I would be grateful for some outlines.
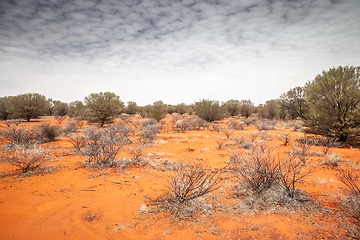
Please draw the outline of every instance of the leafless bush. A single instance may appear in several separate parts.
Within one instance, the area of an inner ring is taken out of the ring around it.
[[[337,139],[335,138],[321,138],[316,141],[317,145],[320,146],[321,150],[325,156],[329,153],[330,149],[336,146],[337,144]]]
[[[38,142],[38,134],[34,129],[25,127],[10,126],[9,128],[5,129],[2,133],[3,137],[10,145],[19,146],[26,148],[30,147]]]
[[[328,154],[327,153],[326,158],[322,163],[322,165],[333,166],[331,167],[336,167],[338,166],[340,161],[342,160],[342,156],[338,154]]]
[[[234,130],[225,129],[221,130],[222,134],[223,132],[227,138],[227,140],[229,140],[231,135],[235,132],[232,131]]]
[[[178,168],[175,170],[173,175],[167,186],[168,190],[165,195],[152,202],[161,210],[169,211],[171,215],[181,220],[182,219],[194,216],[195,212],[204,205],[196,203],[204,196],[218,189],[220,179],[218,170],[216,171],[208,169],[206,165],[199,162],[198,160],[187,164],[180,164]]]
[[[29,148],[25,148],[17,147],[13,149],[6,149],[2,154],[1,158],[2,160],[11,164],[19,169],[23,173],[34,170],[38,168],[44,163],[48,160],[48,153],[43,148],[33,145],[35,146],[33,146]]]
[[[22,123],[22,120],[20,119],[10,119],[12,120],[7,120],[3,122],[7,127],[16,126],[17,126]]]
[[[297,142],[295,146],[293,146],[293,150],[291,153],[292,155],[296,155],[304,164],[306,163],[310,154],[310,150],[315,144],[316,146],[316,139],[309,137],[303,137],[296,140],[296,142]]]
[[[236,137],[234,138],[237,145],[242,148],[247,149],[251,149],[254,145],[254,141],[249,141],[245,139],[245,138],[241,136],[242,137]]]
[[[128,139],[120,132],[118,130],[116,126],[110,126],[108,127],[99,129],[94,127],[86,129],[86,133],[84,138],[85,142],[85,147],[82,151],[83,154],[87,156],[88,162],[94,162],[101,166],[107,166],[111,167],[114,160],[115,160],[116,156],[121,149],[128,143]]]
[[[287,146],[290,142],[291,138],[291,134],[288,132],[283,131],[277,135],[277,138],[281,141],[283,142],[284,146]]]
[[[82,148],[86,146],[86,142],[83,136],[79,136],[75,134],[69,134],[68,136],[70,143],[74,146],[76,150],[81,151]]]
[[[233,118],[229,118],[226,120],[227,128],[230,130],[244,130],[244,127],[242,123],[240,122],[239,122]]]
[[[360,235],[360,192],[359,175],[352,170],[348,169],[339,169],[338,175],[338,179],[346,186],[347,190],[349,193],[347,197],[343,200],[341,202],[341,209],[346,213],[357,220],[356,221],[354,228],[350,232],[348,228],[347,230],[352,236],[359,237]]]
[[[217,149],[219,149],[220,150],[224,148],[225,140],[222,138],[216,138],[215,141],[217,144]]]
[[[303,124],[301,121],[296,120],[292,120],[285,123],[288,125],[286,126],[291,127],[289,128],[293,131],[299,131],[301,128],[302,130]]]
[[[59,127],[55,125],[51,125],[47,123],[46,123],[37,127],[38,135],[38,139],[42,142],[51,142],[55,140],[55,138],[59,136],[60,135],[60,131]]]
[[[288,158],[287,158],[279,164],[279,178],[282,185],[284,187],[286,192],[289,197],[294,198],[295,196],[296,190],[295,185],[298,183],[305,177],[311,173],[314,172],[314,168],[308,168],[306,169],[304,164],[302,160],[301,160],[295,156],[288,156]]]
[[[158,133],[160,129],[160,126],[156,123],[154,124],[149,124],[143,125],[143,127],[140,134],[140,138],[141,142],[152,141],[156,138]]]
[[[66,122],[64,127],[63,130],[62,129],[64,135],[70,135],[68,134],[73,133],[75,132],[80,128],[82,127],[83,123],[82,121],[76,120],[72,120],[67,122]]]
[[[243,120],[244,124],[248,125],[246,126],[255,125],[256,121],[256,119],[252,117],[248,118],[246,118]]]
[[[131,159],[133,162],[133,164],[140,165],[144,165],[146,162],[144,158],[142,157],[143,153],[142,151],[144,147],[145,146],[141,145],[139,146],[135,146],[130,148]]]
[[[242,180],[240,184],[251,191],[253,195],[254,194],[258,194],[270,188],[277,180],[279,176],[279,163],[273,150],[269,148],[261,149],[257,147],[253,149],[248,152],[241,155],[233,155],[231,160],[230,160],[233,165],[235,172],[238,173]]]
[[[275,120],[268,119],[264,118],[265,119],[261,119],[257,121],[255,125],[256,127],[259,131],[268,130],[272,130],[276,129],[276,125],[277,121]]]
[[[217,132],[218,134],[222,129],[219,123],[215,122],[214,122],[210,124],[210,126],[212,130]]]

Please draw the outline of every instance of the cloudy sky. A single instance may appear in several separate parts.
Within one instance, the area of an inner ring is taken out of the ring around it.
[[[0,0],[0,96],[15,95],[30,92],[41,93],[47,97],[67,102],[82,100],[91,93],[109,91],[116,93],[124,102],[134,101],[141,105],[151,104],[158,99],[171,105],[182,102],[192,103],[203,98],[222,101],[249,99],[258,104],[277,97],[294,87],[303,85],[325,69],[341,65],[360,65],[360,0],[355,0]]]

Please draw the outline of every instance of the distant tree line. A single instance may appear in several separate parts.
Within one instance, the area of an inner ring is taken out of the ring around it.
[[[151,105],[139,106],[134,102],[130,101],[125,105],[116,94],[109,92],[92,93],[81,101],[66,103],[49,98],[37,93],[28,93],[15,96],[0,97],[0,120],[23,119],[27,121],[46,115],[55,116],[68,116],[80,118],[99,123],[103,125],[122,113],[131,114],[139,114],[143,117],[147,117],[159,121],[169,114],[174,113],[196,115],[209,122],[217,121],[230,116],[240,116],[248,119],[254,115],[260,118],[277,119],[296,119],[304,121],[310,132],[335,138],[342,142],[351,142],[356,141],[356,137],[360,135],[360,82],[359,77],[360,67],[349,66],[332,68],[316,76],[314,80],[310,81],[303,86],[296,87],[283,94],[277,99],[268,100],[263,104],[256,106],[249,100],[236,100],[232,99],[221,103],[215,100],[203,99],[191,104],[182,103],[175,105],[169,105],[157,100]]]

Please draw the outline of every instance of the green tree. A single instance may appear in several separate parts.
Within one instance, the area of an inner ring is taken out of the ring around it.
[[[359,129],[360,123],[360,67],[348,66],[344,67],[340,66],[331,68],[327,71],[323,71],[321,74],[317,75],[313,81],[307,83],[305,87],[305,98],[309,106],[309,116],[305,124],[315,133],[337,138],[342,142],[346,142],[350,140],[360,133]]]
[[[292,89],[291,89],[286,93],[282,94],[280,97],[281,106],[284,111],[286,111],[291,119],[306,119],[306,116],[308,112],[308,106],[306,101],[305,100],[305,88],[303,87],[296,87]]]
[[[80,118],[85,117],[86,107],[82,101],[78,101],[78,100],[69,103],[69,113],[68,111],[69,116],[74,117]]]
[[[69,111],[69,104],[59,101],[56,101],[53,109],[53,115],[58,116],[63,116],[68,115]]]
[[[125,109],[124,110],[125,113],[130,114],[135,114],[139,112],[140,110],[140,109],[137,104],[138,103],[130,101],[126,103],[128,104],[127,105]]]
[[[0,119],[3,120],[7,120],[10,116],[11,101],[10,97],[0,97]]]
[[[165,118],[166,114],[167,114],[166,109],[166,105],[161,101],[155,101],[152,106],[149,108],[147,116],[150,118],[154,119],[158,121],[159,121],[164,118]]]
[[[259,107],[258,111],[261,117],[269,119],[279,119],[280,117],[281,112],[281,108],[280,104],[278,100],[273,99],[271,100],[266,101],[265,105],[259,105]]]
[[[239,100],[236,100],[232,99],[230,100],[229,100],[223,104],[223,105],[230,116],[236,116],[240,114],[240,105],[241,105]]]
[[[199,117],[204,119],[209,122],[211,122],[223,119],[225,116],[225,108],[221,106],[220,107],[219,101],[205,99],[202,100],[198,102],[195,102],[195,107],[194,105],[195,110],[195,114]]]
[[[86,118],[91,121],[99,122],[101,127],[108,121],[112,120],[116,116],[121,113],[124,107],[124,103],[120,100],[118,96],[113,93],[109,92],[101,92],[99,93],[93,93],[86,97],[84,100],[86,108]]]
[[[33,118],[36,118],[40,116],[45,115],[48,113],[49,105],[46,99],[46,97],[40,94],[36,93],[28,93],[24,94],[18,95],[12,98],[11,99],[11,103],[12,107],[11,109],[11,113],[14,118],[22,118],[27,120],[28,121]]]
[[[241,100],[240,103],[240,107],[239,111],[241,116],[243,116],[247,118],[251,116],[254,113],[255,109],[254,103],[250,100]]]

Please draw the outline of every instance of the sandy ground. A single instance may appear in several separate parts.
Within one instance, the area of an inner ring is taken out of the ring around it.
[[[8,163],[0,162],[0,171],[4,176],[0,180],[0,239],[215,239],[348,239],[346,228],[353,223],[353,219],[344,216],[339,209],[339,201],[344,195],[343,185],[336,177],[337,167],[324,166],[320,164],[325,158],[319,154],[311,157],[310,161],[316,166],[316,171],[307,177],[298,186],[317,201],[320,207],[314,210],[294,210],[278,207],[261,211],[243,211],[234,207],[238,202],[231,189],[232,184],[237,181],[236,176],[225,173],[221,179],[223,188],[212,194],[212,201],[216,201],[210,215],[199,214],[195,219],[180,221],[173,220],[165,213],[148,213],[142,209],[148,209],[146,205],[149,198],[156,198],[164,192],[172,171],[158,169],[150,164],[139,167],[135,166],[122,169],[111,168],[99,170],[80,167],[86,159],[74,149],[66,136],[59,136],[56,141],[42,144],[51,149],[51,159],[45,166],[56,166],[57,170],[51,174],[24,176]],[[172,126],[168,124],[159,134],[155,141],[143,150],[143,156],[154,163],[168,159],[180,162],[199,159],[208,163],[210,168],[220,168],[226,166],[230,158],[230,153],[246,151],[236,145],[234,139],[240,136],[251,137],[253,133],[260,132],[254,127],[247,127],[243,130],[235,130],[228,140],[224,133],[208,130],[188,131],[181,134],[172,130]],[[355,148],[332,148],[330,152],[342,155],[340,166],[359,168],[360,152]],[[279,145],[282,152],[291,151],[291,146],[281,146],[282,142],[276,139],[276,135],[282,131],[290,131],[287,127],[280,130],[270,130],[266,132],[266,142],[271,145]],[[53,118],[45,118],[40,121],[63,126],[68,120],[58,121]],[[130,157],[127,145],[120,153],[118,157]],[[224,149],[218,149],[217,139],[224,138]],[[292,132],[293,139],[303,136],[302,132]],[[137,145],[137,134],[131,135],[133,146]],[[29,122],[20,125],[36,125],[40,122]],[[313,147],[311,151],[320,152],[319,147]],[[1,128],[6,129],[6,125],[2,123]],[[133,121],[142,121],[138,117]]]

